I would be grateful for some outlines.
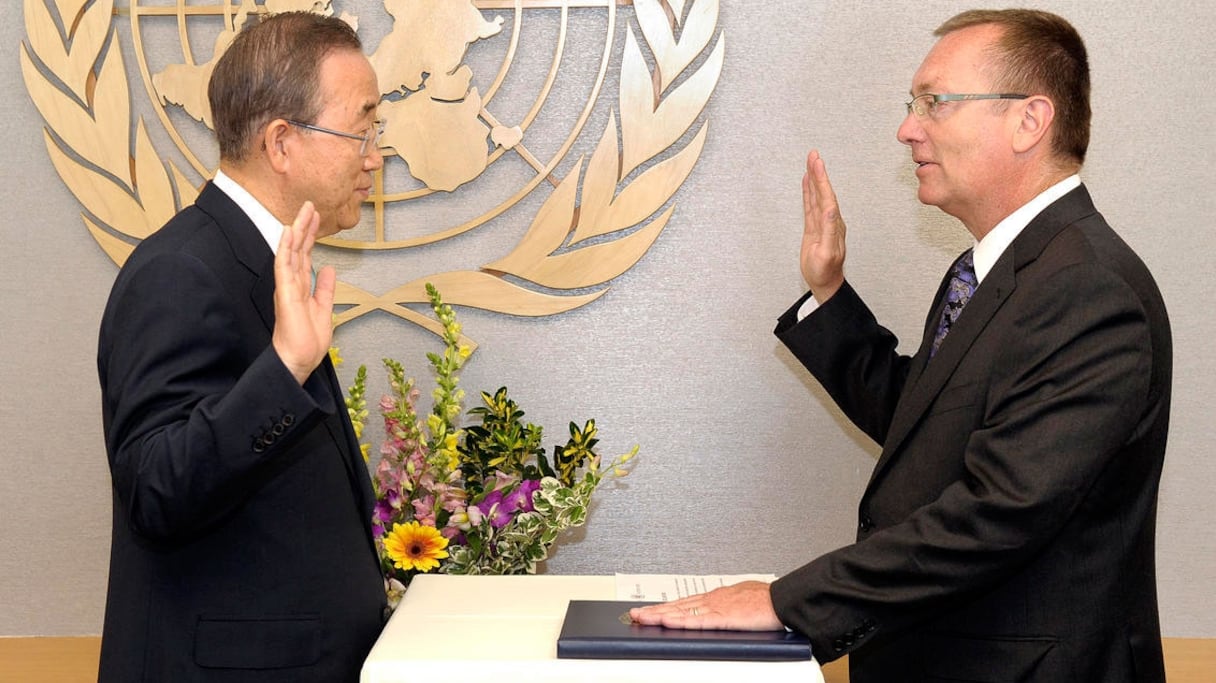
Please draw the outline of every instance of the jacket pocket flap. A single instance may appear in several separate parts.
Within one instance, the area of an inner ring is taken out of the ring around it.
[[[979,638],[957,637],[942,635],[926,635],[923,661],[926,674],[935,680],[968,681],[980,683],[1001,683],[1034,680],[1043,673],[1039,668],[1056,644],[1055,639],[1027,637],[994,638]]]
[[[270,669],[312,665],[319,660],[321,651],[321,619],[315,615],[266,618],[237,618],[199,617],[195,635],[195,662],[201,667],[240,669]]]
[[[985,384],[980,382],[972,382],[966,384],[945,387],[935,400],[930,411],[933,415],[974,405],[982,400],[985,389]]]

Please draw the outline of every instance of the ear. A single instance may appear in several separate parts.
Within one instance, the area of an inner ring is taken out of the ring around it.
[[[268,163],[275,172],[281,174],[287,172],[290,166],[292,137],[295,132],[292,126],[283,119],[273,119],[265,128],[262,135],[262,147]]]
[[[1049,139],[1048,134],[1054,119],[1054,104],[1050,99],[1044,96],[1033,96],[1023,102],[1021,107],[1022,113],[1013,140],[1014,152],[1023,153],[1032,149],[1042,141]]]

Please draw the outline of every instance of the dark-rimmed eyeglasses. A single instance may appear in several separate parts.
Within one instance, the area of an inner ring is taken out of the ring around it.
[[[385,127],[384,122],[379,120],[372,122],[362,134],[349,133],[322,127],[311,124],[285,118],[286,123],[302,128],[360,141],[361,145],[359,150],[360,156],[367,156],[373,144],[378,146],[379,140],[383,133]]]
[[[926,93],[914,97],[911,101],[905,103],[908,114],[912,113],[919,117],[924,117],[936,113],[938,104],[945,102],[981,100],[1020,100],[1027,99],[1030,95],[1007,93],[957,94],[942,94]]]

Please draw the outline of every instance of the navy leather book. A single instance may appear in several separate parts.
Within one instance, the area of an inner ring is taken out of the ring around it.
[[[629,608],[656,603],[620,601],[570,600],[556,647],[558,658],[609,659],[655,659],[781,661],[808,660],[812,657],[810,642],[802,635],[784,630],[776,631],[684,630],[637,624],[628,621]]]

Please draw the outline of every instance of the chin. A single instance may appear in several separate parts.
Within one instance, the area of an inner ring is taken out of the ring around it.
[[[918,191],[918,200],[923,204],[929,206],[937,206],[939,201],[930,190],[926,189],[923,184]]]
[[[948,203],[950,198],[948,194],[932,186],[922,183],[918,190],[918,199],[923,205],[942,208],[944,204]]]
[[[322,224],[318,230],[318,239],[332,236],[344,229],[338,224],[327,225]]]

